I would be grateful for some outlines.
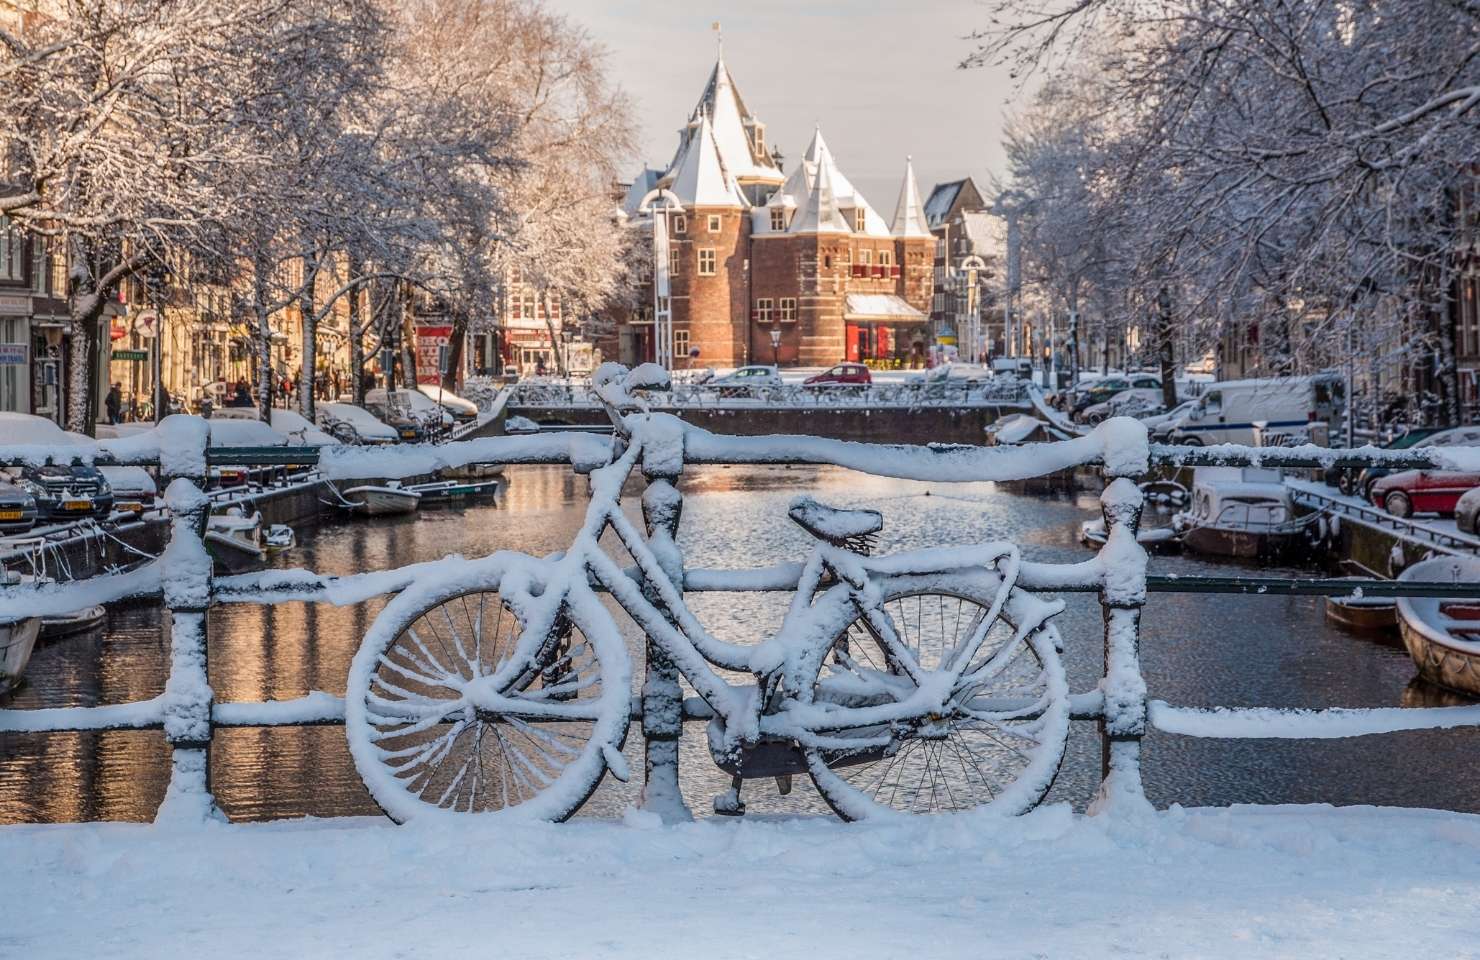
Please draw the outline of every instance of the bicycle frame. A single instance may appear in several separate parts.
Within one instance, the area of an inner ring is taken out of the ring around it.
[[[803,566],[796,592],[779,631],[756,646],[731,645],[712,636],[684,602],[682,588],[675,584],[646,538],[621,511],[620,495],[624,482],[645,454],[643,420],[660,414],[627,420],[629,446],[614,462],[593,472],[591,505],[569,551],[554,557],[544,592],[538,595],[516,654],[493,674],[471,683],[467,693],[478,708],[495,712],[514,706],[497,693],[533,664],[566,604],[594,611],[595,588],[605,590],[676,666],[724,725],[726,744],[731,750],[768,736],[787,738],[809,746],[830,746],[827,733],[870,726],[921,723],[956,706],[967,690],[1001,671],[1029,635],[1043,628],[1062,604],[1039,601],[1019,612],[1013,638],[967,676],[966,670],[1013,595],[1020,563],[1016,546],[1004,543],[918,551],[874,559],[819,541]],[[994,603],[937,671],[923,669],[881,609],[874,579],[877,575],[946,574],[968,570],[996,570],[1001,583]],[[892,699],[865,707],[812,702],[812,684],[836,637],[819,635],[820,628],[859,616],[889,658],[910,681],[906,695],[881,687]],[[610,528],[636,563],[635,571],[624,570],[598,543]],[[755,676],[754,684],[732,685],[714,667]],[[1040,704],[1013,704],[1002,718],[1025,717]],[[551,718],[561,715],[561,705],[551,703]]]

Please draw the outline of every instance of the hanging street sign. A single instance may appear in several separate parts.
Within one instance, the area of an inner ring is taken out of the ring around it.
[[[117,360],[139,362],[148,360],[149,356],[148,352],[143,350],[114,350],[111,354],[111,360]]]

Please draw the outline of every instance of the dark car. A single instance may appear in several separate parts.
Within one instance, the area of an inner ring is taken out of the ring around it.
[[[1094,381],[1082,388],[1076,389],[1071,414],[1077,414],[1091,406],[1108,400],[1120,392],[1130,389],[1151,389],[1160,390],[1162,386],[1160,378],[1149,374],[1134,374],[1127,376],[1110,376]]]
[[[31,528],[38,518],[38,511],[35,499],[27,490],[4,474],[0,472],[0,533],[9,533],[22,532]]]
[[[77,462],[70,465],[50,464],[38,467],[26,466],[22,473],[21,485],[34,498],[40,520],[57,521],[90,517],[101,520],[112,513],[114,502],[113,490],[97,467]]]
[[[1480,426],[1465,426],[1452,428],[1422,427],[1411,429],[1397,438],[1384,445],[1384,449],[1419,449],[1431,447],[1464,446],[1480,446]],[[1326,482],[1349,495],[1360,495],[1363,500],[1372,500],[1372,486],[1378,480],[1393,473],[1393,467],[1368,466],[1354,472],[1351,468],[1333,468],[1326,473]]]
[[[1480,474],[1468,472],[1435,470],[1405,470],[1385,476],[1372,483],[1370,500],[1396,517],[1409,517],[1416,513],[1454,514],[1462,495],[1480,485]]]
[[[870,371],[866,366],[856,363],[841,363],[824,372],[804,380],[804,387],[823,387],[839,385],[864,386],[871,384],[872,380]]]

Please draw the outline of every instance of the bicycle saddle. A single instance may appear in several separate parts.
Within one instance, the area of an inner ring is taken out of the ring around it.
[[[876,510],[848,510],[831,507],[808,497],[799,497],[791,504],[788,514],[790,518],[814,537],[838,547],[861,550],[866,550],[875,535],[883,528],[883,515]]]

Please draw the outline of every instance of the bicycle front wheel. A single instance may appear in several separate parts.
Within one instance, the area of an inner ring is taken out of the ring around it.
[[[810,775],[823,799],[845,821],[888,815],[947,813],[983,808],[1009,815],[1021,814],[1039,803],[1052,784],[1063,757],[1069,722],[1068,687],[1052,628],[1043,623],[1045,602],[1015,588],[996,623],[985,623],[1004,585],[992,571],[950,575],[885,577],[872,623],[863,613],[837,627],[833,644],[821,665],[813,691],[814,702],[842,708],[866,708],[909,698],[917,688],[940,678],[952,653],[984,626],[987,637],[959,677],[944,713],[901,722],[856,727],[825,735],[825,744],[804,748]],[[882,642],[878,624],[882,618],[915,663],[914,679]],[[1013,643],[1021,625],[1032,625],[1026,637]]]
[[[610,765],[625,778],[625,761],[621,758],[630,716],[630,661],[614,622],[590,595],[567,598],[557,617],[533,623],[530,612],[540,610],[527,585],[504,584],[508,571],[502,563],[483,561],[487,569],[472,578],[460,576],[452,583],[413,586],[394,599],[376,619],[352,662],[346,697],[346,732],[356,767],[377,804],[395,821],[479,813],[559,821],[572,815],[596,789]],[[504,672],[506,680],[497,687],[502,710],[493,713],[475,706],[469,687]]]

